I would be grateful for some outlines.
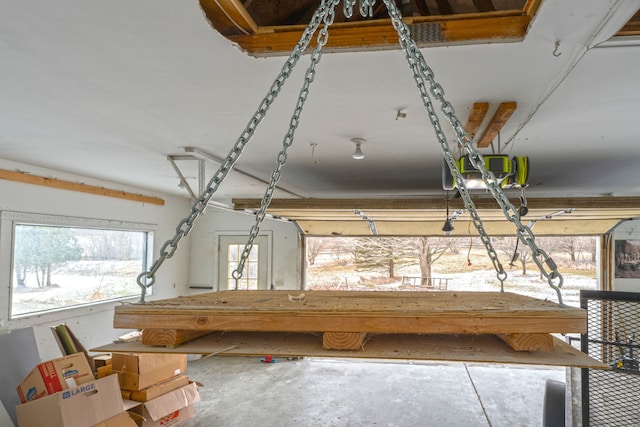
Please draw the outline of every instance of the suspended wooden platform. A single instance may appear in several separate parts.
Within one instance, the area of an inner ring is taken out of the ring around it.
[[[96,349],[102,351],[174,351],[206,354],[217,353],[244,355],[323,356],[425,359],[605,367],[550,334],[557,333],[584,333],[586,326],[586,311],[511,293],[479,292],[417,292],[263,291],[224,291],[115,307],[114,324],[116,328],[143,329],[142,343],[132,343],[128,348],[112,345]]]

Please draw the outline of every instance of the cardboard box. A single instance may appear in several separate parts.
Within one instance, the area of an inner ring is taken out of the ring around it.
[[[141,416],[141,420],[137,422],[139,427],[172,427],[181,424],[193,416],[194,408],[194,403],[200,401],[200,396],[196,384],[192,382],[185,386],[133,407],[130,411]]]
[[[140,402],[145,402],[153,399],[172,391],[185,386],[189,384],[189,380],[187,376],[183,375],[178,375],[167,380],[156,384],[142,390],[136,391],[130,391],[128,399]]]
[[[140,390],[144,389],[173,377],[185,373],[187,366],[187,354],[155,353],[112,353],[112,371],[118,374],[121,389],[131,390]]]
[[[16,388],[22,404],[61,391],[93,381],[95,378],[86,357],[82,352],[51,360],[40,363],[29,373]]]
[[[86,383],[80,386],[52,394],[17,406],[16,411],[19,427],[84,427],[98,424],[118,415],[124,411],[124,407],[119,388],[118,380],[116,374],[101,379]]]
[[[112,362],[112,358],[110,354],[103,354],[101,355],[93,356],[94,365],[96,369],[102,367],[109,365],[110,366]]]
[[[121,412],[120,414],[94,425],[93,427],[137,427],[137,425],[128,412]]]

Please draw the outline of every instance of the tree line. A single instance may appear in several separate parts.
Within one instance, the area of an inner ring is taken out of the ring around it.
[[[447,252],[464,256],[461,252],[467,250],[467,262],[471,264],[470,254],[471,248],[484,248],[479,238],[474,237],[464,238],[438,237],[390,237],[373,236],[369,237],[307,237],[306,242],[308,264],[313,266],[320,255],[329,253],[335,263],[352,263],[357,271],[378,272],[390,278],[395,278],[397,271],[403,267],[415,265],[419,266],[423,283],[428,283],[432,277],[432,266]],[[561,237],[537,237],[536,244],[551,256],[562,254],[573,268],[586,263],[596,263],[596,238],[591,236],[565,236]],[[506,260],[511,267],[517,266],[522,269],[523,275],[527,273],[527,268],[533,261],[528,245],[518,244],[516,237],[492,238],[492,245],[501,254],[500,261]]]

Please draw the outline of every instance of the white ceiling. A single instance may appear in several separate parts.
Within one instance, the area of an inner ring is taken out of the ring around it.
[[[224,159],[236,141],[284,64],[283,56],[257,59],[246,55],[210,27],[197,1],[163,0],[107,1],[83,0],[0,0],[0,158],[128,185],[188,196],[166,156],[184,154],[184,146],[197,147]],[[508,154],[529,156],[531,164],[529,195],[554,197],[575,196],[640,196],[640,152],[636,127],[640,110],[640,41],[613,42],[608,39],[640,8],[640,0],[543,0],[524,42],[426,48],[422,52],[464,125],[474,101],[490,102],[487,123],[501,101],[516,101],[519,106],[500,134],[500,147]],[[401,50],[325,54],[320,62],[281,179],[277,197],[368,197],[441,196],[442,154]],[[305,54],[236,166],[251,175],[268,180],[277,159],[309,59]],[[228,203],[232,197],[262,197],[266,184],[233,172],[213,198]],[[365,160],[351,160],[353,136],[365,138]],[[178,161],[179,166],[196,190],[196,162]],[[207,163],[207,182],[218,166]],[[406,113],[406,118],[395,120],[398,109]],[[452,143],[454,139],[447,124],[443,124]]]

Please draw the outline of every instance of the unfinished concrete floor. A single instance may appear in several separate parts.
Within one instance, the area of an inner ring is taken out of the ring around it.
[[[279,359],[277,363],[262,363],[258,357],[212,357],[189,362],[187,373],[191,379],[205,384],[200,390],[202,401],[196,404],[194,417],[184,425],[190,427],[229,427],[258,426],[262,427],[337,426],[397,426],[500,427],[541,426],[545,385],[547,379],[565,381],[565,368],[459,363],[414,362],[346,359],[308,359],[293,360]]]

